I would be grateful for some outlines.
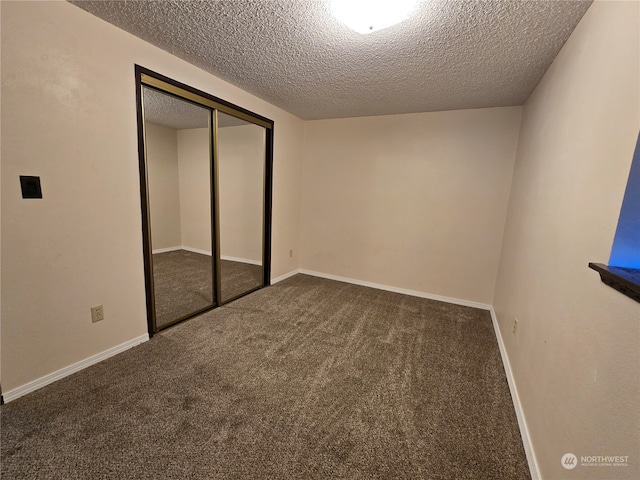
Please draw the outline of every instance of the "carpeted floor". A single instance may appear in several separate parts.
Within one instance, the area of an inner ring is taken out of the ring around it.
[[[227,301],[239,295],[262,285],[263,279],[263,269],[261,265],[255,265],[247,263],[225,260],[221,260],[221,292],[222,302]]]
[[[163,332],[146,343],[14,401],[2,407],[1,455],[3,479],[444,479],[530,479],[515,416],[489,312],[301,275],[297,275]]]
[[[154,283],[156,310],[156,324],[160,327],[167,325],[173,321],[211,305],[213,301],[212,284],[212,257],[184,250],[177,250],[153,255],[154,271]],[[262,281],[262,266],[226,260],[221,260],[221,273],[222,301],[227,300],[261,285]]]

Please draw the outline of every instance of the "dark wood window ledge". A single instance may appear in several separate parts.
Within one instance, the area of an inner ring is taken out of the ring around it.
[[[638,302],[640,302],[640,269],[608,266],[600,263],[589,263],[590,268],[597,271],[600,275],[602,282]]]

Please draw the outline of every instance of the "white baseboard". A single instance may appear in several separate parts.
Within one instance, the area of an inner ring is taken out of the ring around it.
[[[220,256],[221,260],[225,260],[243,263],[261,266],[262,265],[262,261],[243,258],[230,256],[222,255]]]
[[[198,249],[191,247],[185,246],[181,246],[180,249],[199,254],[210,256],[213,254],[210,250],[204,250]]]
[[[2,394],[5,403],[9,402],[70,375],[108,358],[134,347],[149,340],[149,335],[145,334],[121,344],[68,366],[14,389]]]
[[[512,399],[518,423],[523,444],[529,467],[532,480],[540,480],[540,475],[535,453],[532,446],[531,440],[523,410],[520,401],[517,389],[504,343],[494,309],[491,306],[490,310],[492,321],[500,352]]]
[[[211,256],[211,251],[202,250],[190,247],[184,246],[173,246],[175,247],[170,247],[152,250],[152,254],[158,254],[182,250],[188,251],[205,255]]]
[[[301,269],[297,272],[299,273],[324,278],[344,282],[373,288],[407,295],[416,297],[429,299],[458,305],[471,307],[486,310],[491,310],[491,305],[462,299],[437,295],[380,284],[344,277],[307,270]]]
[[[152,253],[155,254],[164,253],[174,251],[183,250],[204,255],[211,256],[212,252],[209,250],[204,250],[182,245],[183,246],[178,246],[159,249],[153,250]],[[225,260],[238,262],[262,266],[262,260],[255,260],[231,256],[221,255],[220,259]]]
[[[173,251],[181,250],[184,247],[180,246],[177,246],[173,247],[169,247],[165,248],[157,249],[152,250],[152,254],[156,254],[165,253]]]
[[[211,256],[211,251],[203,250],[190,247],[186,246],[174,246],[176,247],[171,247],[159,249],[152,250],[152,254],[157,254],[170,252],[175,251],[183,250],[195,253]]]
[[[271,285],[273,285],[289,278],[299,273],[301,273],[299,269],[297,269],[282,275],[271,279]]]

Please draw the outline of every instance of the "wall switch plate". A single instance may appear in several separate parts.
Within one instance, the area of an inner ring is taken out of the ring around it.
[[[293,251],[291,248],[289,251],[289,257],[292,258],[293,256]]]
[[[20,176],[20,181],[22,194],[22,198],[27,199],[42,199],[42,192],[40,180],[40,177],[36,176]]]
[[[104,314],[103,305],[98,305],[100,306],[91,307],[91,312],[92,322],[94,323],[99,321],[104,320]]]

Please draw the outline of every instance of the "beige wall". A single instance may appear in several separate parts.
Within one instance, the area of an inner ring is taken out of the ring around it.
[[[218,137],[219,171],[220,247],[222,256],[248,260],[261,263],[262,257],[264,178],[264,161],[265,143],[264,128],[254,125],[246,125],[220,128]]]
[[[301,268],[421,292],[488,304],[492,302],[521,115],[520,107],[501,108],[315,121],[305,123]]]
[[[147,149],[153,250],[182,247],[211,254],[210,148],[208,128],[178,130],[147,123]],[[263,196],[264,168],[264,128],[248,125],[220,128],[218,138],[219,162],[219,186],[221,251],[222,257],[231,257],[260,263],[262,258]]]
[[[148,180],[151,227],[152,247],[154,251],[162,249],[178,247],[182,245],[178,159],[178,153],[177,130],[146,122],[145,129],[145,135],[147,158]]]
[[[209,128],[199,128],[197,129],[185,129],[177,131],[180,193],[180,204],[182,235],[182,246],[210,253],[211,249],[211,210],[210,151]]]
[[[640,123],[639,30],[640,4],[633,2],[595,2],[589,10],[526,105],[523,120],[495,300],[495,307],[542,476],[546,479],[640,478],[639,462],[640,400],[640,309],[638,303],[602,284],[597,274],[586,266],[590,261],[607,263]],[[561,456],[567,452],[580,455],[630,455],[630,468],[576,468],[569,473],[560,466]],[[512,332],[515,316],[519,322],[515,336]]]
[[[297,259],[288,257],[289,249],[298,250],[302,121],[291,115],[128,34],[66,2],[1,2],[2,66],[2,363],[1,382],[5,393],[52,372],[147,333],[144,287],[134,80],[134,63],[142,65],[275,120],[273,226],[273,275],[278,276],[297,268]],[[44,198],[40,200],[21,200],[18,175],[41,175]],[[92,324],[89,307],[103,303],[106,320]]]
[[[299,260],[301,221],[302,166],[304,130],[303,122],[292,116],[281,118],[275,126],[274,131],[274,138],[278,139],[274,144],[273,187],[272,216],[272,262],[271,278],[276,279],[299,268]]]

